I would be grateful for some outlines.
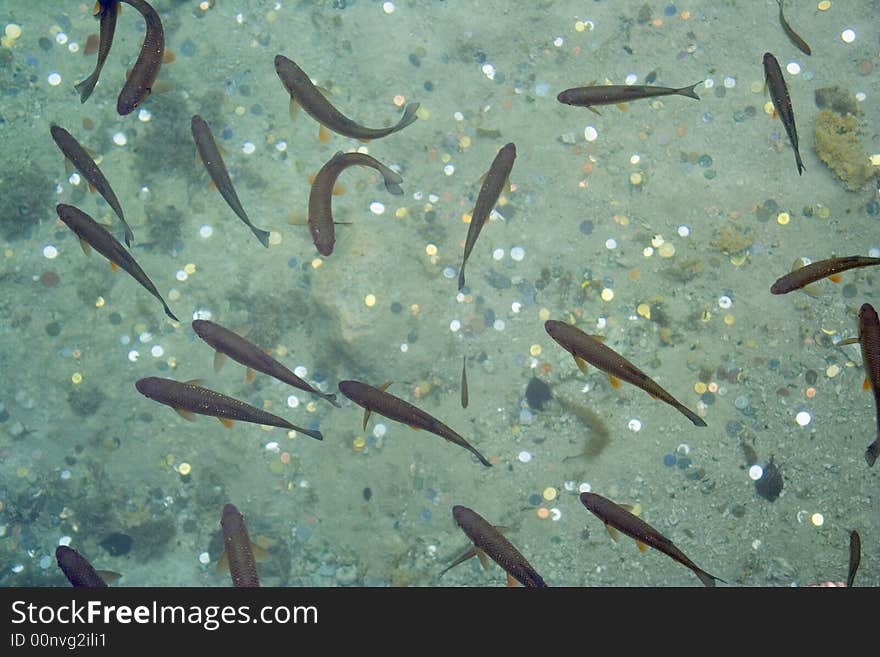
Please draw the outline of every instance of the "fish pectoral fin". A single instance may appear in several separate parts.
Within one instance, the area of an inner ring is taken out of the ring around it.
[[[592,106],[587,105],[586,108],[597,115],[601,115],[601,113],[596,109]]]
[[[640,541],[636,541],[636,545],[638,549],[641,553],[648,551],[649,547],[645,544]]]
[[[575,362],[580,371],[584,374],[588,374],[588,363],[583,359],[578,356],[574,356]]]
[[[119,580],[122,576],[122,574],[114,571],[108,570],[96,570],[97,574],[108,584],[114,583]]]
[[[81,248],[85,255],[87,255],[87,256],[91,254],[91,247],[85,240],[81,239],[79,239]]]
[[[393,383],[392,381],[388,381],[377,387],[381,390],[385,392],[389,386]]]
[[[508,534],[511,530],[511,528],[507,526],[495,526],[495,529],[499,531],[499,533],[504,534]]]
[[[839,341],[836,346],[843,346],[851,344],[857,344],[860,342],[858,337],[852,337]]]
[[[196,421],[195,414],[185,409],[181,408],[175,407],[175,411],[183,418],[188,421],[192,422]]]
[[[624,112],[628,112],[628,105],[625,103],[620,103],[616,104],[616,106],[620,111]]]
[[[612,540],[617,541],[619,536],[619,534],[617,530],[613,527],[607,524],[605,524],[606,529]]]
[[[835,274],[828,277],[830,281],[831,281],[838,284],[841,282],[842,278],[839,274]]]
[[[811,283],[800,289],[808,295],[814,298],[818,298],[821,293],[821,287],[816,283]]]
[[[475,548],[475,552],[478,559],[480,563],[484,570],[487,570],[489,566],[489,559],[483,550],[479,549],[480,548]]]
[[[245,381],[249,384],[253,382],[255,378],[256,374],[256,373],[252,368],[248,367],[246,371]]]
[[[215,574],[221,574],[229,569],[229,565],[228,556],[225,548],[217,563],[215,569]]]
[[[618,389],[621,387],[621,383],[620,379],[609,373],[608,375],[609,381],[613,389]]]
[[[64,163],[65,168],[65,172],[69,175],[73,172],[75,168],[73,164],[69,159],[65,158]]]
[[[203,380],[199,378],[195,378],[184,382],[187,385],[202,386],[204,382]]]
[[[419,431],[421,428],[417,426],[413,425],[409,424],[411,425],[408,425],[412,430]],[[448,437],[447,440],[449,441]]]
[[[256,543],[251,542],[251,550],[254,557],[255,561],[260,562],[267,561],[270,556],[268,550]]]
[[[867,377],[863,380],[862,389],[865,391],[871,390],[871,386],[870,381]]]
[[[517,587],[519,583],[517,581],[513,576],[508,573],[507,576],[507,587]]]
[[[365,408],[363,420],[363,430],[365,430],[370,416],[372,411],[368,408]]]
[[[234,425],[234,421],[228,418],[218,417],[217,418],[227,429],[231,429]]]
[[[320,143],[326,143],[330,140],[331,136],[329,132],[324,125],[319,125],[318,134],[317,138]]]
[[[292,121],[296,121],[299,114],[300,105],[291,94],[289,104],[289,114]]]
[[[346,189],[344,185],[339,184],[335,184],[332,189],[332,196],[340,196],[346,194]]]
[[[219,372],[225,363],[227,359],[227,355],[219,351],[215,351],[213,362],[213,367],[215,372]]]
[[[110,267],[113,272],[117,272],[119,270],[119,266],[113,261],[109,261]]]

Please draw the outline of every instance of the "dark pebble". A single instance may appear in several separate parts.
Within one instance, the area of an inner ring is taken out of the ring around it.
[[[843,296],[850,299],[855,297],[857,293],[857,289],[855,285],[851,283],[844,285],[842,292]]]
[[[420,67],[421,63],[420,59],[417,54],[411,53],[408,57],[409,62],[414,66],[416,67]]]
[[[407,342],[411,344],[417,342],[418,338],[418,331],[416,328],[412,328],[407,335]]]
[[[542,501],[542,497],[538,494],[533,494],[529,496],[528,500],[530,504],[534,506],[538,506],[540,505]]]
[[[371,500],[373,494],[371,488],[369,487],[365,487],[362,492],[364,500],[369,501]]]
[[[180,52],[182,56],[189,57],[193,56],[196,52],[197,47],[195,43],[189,39],[187,39],[180,45]]]
[[[423,86],[426,91],[431,92],[434,90],[434,84],[430,81],[426,81]]]
[[[61,327],[58,322],[51,322],[45,326],[45,330],[48,335],[54,337],[60,334]]]
[[[134,540],[126,534],[119,532],[114,532],[105,537],[99,544],[112,556],[122,556],[128,553],[131,549]]]
[[[53,46],[53,41],[45,37],[41,37],[38,41],[38,45],[42,50],[47,52],[51,50]]]
[[[538,378],[534,377],[528,383],[525,394],[527,403],[532,410],[543,410],[544,404],[551,399],[551,390],[549,386]]]
[[[505,275],[494,271],[495,270],[490,270],[487,276],[487,279],[490,286],[496,289],[507,289],[511,287],[511,279]]]
[[[701,401],[708,406],[714,404],[715,400],[715,396],[712,392],[707,391],[700,396]]]
[[[675,454],[670,453],[663,456],[663,462],[665,466],[670,467],[675,466],[677,460]]]
[[[726,422],[725,428],[727,435],[732,438],[735,438],[739,436],[743,429],[743,425],[740,422],[733,420]]]
[[[484,311],[484,319],[487,325],[493,325],[496,318],[496,314],[494,310],[489,308]]]
[[[816,383],[818,376],[817,372],[813,370],[807,370],[805,374],[805,380],[808,385],[813,385]]]
[[[589,220],[583,220],[580,225],[580,230],[583,234],[588,235],[592,234],[593,230],[593,222]]]
[[[684,470],[690,467],[692,463],[691,459],[687,457],[682,457],[677,460],[676,464],[678,468]]]
[[[109,316],[109,320],[112,325],[117,325],[121,324],[122,320],[121,315],[117,312],[112,312]]]
[[[264,112],[263,108],[260,104],[256,104],[252,106],[250,111],[252,115],[257,116],[261,116]]]
[[[774,459],[771,455],[770,461],[763,466],[763,476],[755,482],[755,487],[758,494],[765,499],[772,502],[778,498],[783,488],[783,480],[780,469],[774,463]]]
[[[880,215],[880,202],[874,200],[870,200],[866,205],[866,211],[869,216],[875,217]]]
[[[398,302],[392,302],[391,306],[390,307],[391,312],[395,314],[399,314],[402,310],[402,306],[403,305]]]

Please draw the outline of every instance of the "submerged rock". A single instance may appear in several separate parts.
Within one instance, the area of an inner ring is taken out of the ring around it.
[[[761,478],[755,481],[755,487],[758,494],[765,499],[772,502],[778,498],[783,488],[783,478],[780,470],[774,463],[774,457],[771,456],[770,461],[763,466],[763,474]]]

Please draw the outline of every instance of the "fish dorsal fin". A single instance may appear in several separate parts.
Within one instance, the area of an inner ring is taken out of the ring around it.
[[[363,420],[363,428],[365,431],[370,416],[372,411],[369,408],[365,408]]]
[[[615,528],[610,525],[606,523],[605,525],[606,529],[612,540],[617,541],[619,536],[618,532]]]
[[[636,545],[638,549],[641,553],[647,552],[649,548],[647,545],[640,541],[636,540]]]
[[[173,409],[183,418],[188,421],[192,422],[196,421],[195,415],[192,412],[182,408],[176,407]]]
[[[575,363],[581,372],[588,375],[588,364],[585,360],[578,356],[574,356]]]
[[[256,374],[256,373],[252,368],[248,367],[246,370],[246,374],[245,379],[246,383],[250,384],[254,381]]]
[[[85,255],[89,256],[91,253],[91,246],[83,239],[79,239],[81,248]]]
[[[187,385],[199,386],[200,387],[202,386],[204,382],[203,380],[199,378],[194,378],[196,379],[191,379],[184,382],[186,386]]]
[[[221,370],[227,359],[227,355],[219,351],[215,351],[213,361],[213,367],[215,372],[219,372]]]
[[[476,555],[482,566],[484,570],[487,570],[489,566],[489,560],[487,556],[484,551],[475,547]]]
[[[227,429],[231,429],[234,425],[234,421],[228,418],[218,417],[217,418]]]

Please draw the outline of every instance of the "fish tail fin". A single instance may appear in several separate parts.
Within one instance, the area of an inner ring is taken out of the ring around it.
[[[386,189],[388,192],[394,195],[403,195],[403,190],[400,185],[403,181],[402,177],[391,169],[386,172],[383,172],[384,181]]]
[[[699,416],[683,405],[676,406],[695,426],[702,427],[706,427],[707,425],[705,421]]]
[[[878,432],[873,443],[868,446],[865,452],[865,459],[869,467],[873,467],[874,464],[880,452],[880,430]]]
[[[707,587],[715,587],[716,580],[726,584],[727,582],[702,570],[696,569],[694,572],[706,588]]]
[[[251,227],[253,233],[264,247],[269,248],[269,240],[270,232],[265,230],[259,229],[255,227]]]
[[[128,224],[124,222],[124,226],[125,230],[124,235],[124,240],[126,245],[130,250],[132,241],[134,241],[134,237],[133,232]]]
[[[802,172],[806,169],[801,159],[801,157],[797,149],[795,147],[795,153],[796,163],[799,175],[802,175]]]
[[[420,106],[420,103],[411,103],[406,106],[404,113],[397,125],[395,127],[395,131],[398,131],[408,126],[417,120],[417,112]]]
[[[474,448],[471,448],[472,453],[477,457],[481,464],[487,467],[492,467],[492,463],[487,460],[481,453]]]
[[[293,425],[290,426],[296,431],[304,434],[317,440],[323,441],[323,436],[321,432],[317,430],[313,430],[307,429]]]
[[[675,93],[692,98],[696,100],[700,100],[700,97],[695,93],[694,89],[699,85],[704,83],[704,81],[700,81],[690,86],[677,89]]]
[[[337,408],[341,408],[340,403],[336,401],[336,395],[332,393],[321,394],[320,396],[327,401]]]
[[[465,286],[464,262],[459,272],[458,285],[458,290],[461,291]]]
[[[74,85],[75,90],[80,94],[81,103],[85,103],[92,93],[98,80],[97,76],[90,75],[89,77]]]
[[[170,309],[164,301],[163,302],[164,310],[167,316],[173,320],[177,322],[181,321],[172,313]]]

